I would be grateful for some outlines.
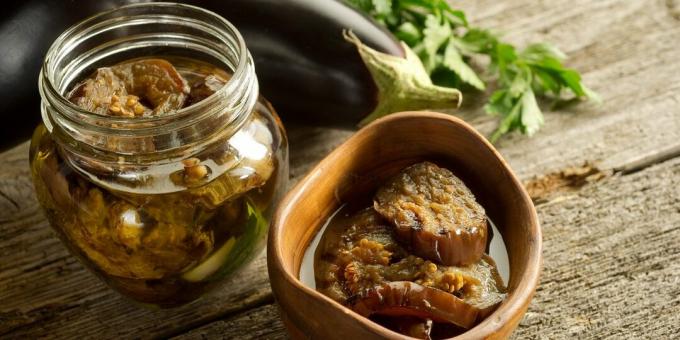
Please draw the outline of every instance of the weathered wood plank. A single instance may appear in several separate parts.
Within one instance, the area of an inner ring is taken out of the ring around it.
[[[680,47],[675,42],[680,39],[680,24],[667,5],[674,1],[587,1],[464,1],[461,5],[472,17],[471,21],[506,32],[507,39],[522,46],[529,42],[550,41],[570,55],[567,65],[583,72],[586,84],[600,93],[604,102],[599,106],[586,103],[546,114],[545,127],[530,139],[514,135],[500,141],[499,148],[519,175],[524,178],[587,161],[596,162],[604,169],[618,168],[642,158],[653,156],[663,150],[676,150],[680,143],[680,112],[678,108],[680,81]],[[480,107],[484,100],[478,100],[468,106],[463,116],[474,122],[481,131],[489,133],[496,123],[483,116]]]
[[[602,95],[605,104],[598,107],[582,105],[546,114],[546,127],[532,139],[512,135],[500,142],[499,149],[523,179],[570,165],[596,160],[603,169],[620,168],[643,161],[653,163],[657,156],[672,157],[680,145],[680,115],[677,108],[680,79],[680,28],[676,1],[617,1],[557,0],[540,2],[483,0],[457,3],[468,12],[475,23],[508,32],[507,38],[520,44],[530,41],[551,41],[571,55],[568,64],[583,71],[587,83]],[[263,257],[256,261],[253,268],[228,285],[231,291],[223,291],[207,300],[171,312],[143,310],[132,305],[108,289],[69,255],[49,229],[40,212],[32,191],[24,146],[0,155],[3,168],[0,179],[0,333],[14,337],[47,335],[70,337],[93,335],[106,338],[129,336],[144,337],[174,333],[223,317],[271,298]],[[326,153],[350,135],[351,131],[316,128],[308,129],[289,127],[291,139],[291,174],[297,179]],[[485,96],[473,94],[467,97],[465,106],[459,114],[486,134],[495,127],[495,121],[480,112]]]
[[[664,163],[630,175],[611,177],[601,182],[585,186],[579,191],[556,197],[550,202],[538,207],[544,235],[544,270],[539,288],[526,316],[515,333],[516,338],[581,339],[613,337],[667,339],[680,335],[680,238],[680,157]],[[268,328],[274,330],[266,334],[274,339],[285,335],[275,304],[250,310],[233,319],[215,322],[191,331],[178,338],[230,338],[242,335],[244,330]]]
[[[288,337],[283,323],[281,320],[278,306],[274,303],[255,308],[229,319],[213,323],[206,327],[198,328],[189,332],[173,338],[177,340],[182,339],[184,340],[197,339],[287,339]]]
[[[347,130],[326,128],[322,127],[300,126],[287,126],[290,150],[290,166],[291,186],[304,176],[311,168],[335,148],[348,138],[355,131]]]
[[[533,336],[559,335],[563,338],[599,338],[611,336],[670,338],[680,333],[680,287],[678,277],[680,270],[680,169],[680,157],[634,174],[611,178],[600,184],[586,187],[578,193],[555,198],[552,202],[539,207],[539,214],[543,222],[545,253],[543,278],[529,312],[520,327],[518,333]]]

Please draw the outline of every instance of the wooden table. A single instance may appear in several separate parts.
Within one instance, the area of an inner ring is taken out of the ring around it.
[[[567,64],[582,71],[587,84],[602,95],[603,105],[582,104],[546,114],[546,126],[532,139],[514,134],[500,141],[498,148],[535,195],[544,234],[544,271],[538,291],[515,336],[519,338],[561,338],[640,337],[662,339],[680,336],[680,156],[680,61],[680,0],[619,0],[481,1],[467,0],[460,3],[474,23],[507,32],[506,38],[521,45],[531,41],[552,41],[571,57]],[[152,311],[135,307],[100,282],[64,249],[45,221],[33,193],[27,161],[27,143],[0,155],[0,314],[0,338],[33,338],[42,336],[65,338],[140,338],[163,337],[196,338],[286,338],[268,283],[264,254],[214,296],[175,310]],[[348,131],[290,126],[292,181],[296,181],[316,162],[352,133]],[[458,114],[484,133],[490,133],[497,122],[482,113],[481,106],[488,94],[469,95],[463,108]]]

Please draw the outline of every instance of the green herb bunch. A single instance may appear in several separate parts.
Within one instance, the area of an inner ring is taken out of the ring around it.
[[[559,49],[546,43],[532,44],[521,50],[510,44],[501,40],[499,36],[487,30],[471,26],[464,12],[454,9],[444,0],[346,0],[352,5],[371,16],[411,47],[421,60],[434,84],[465,89],[470,87],[484,91],[487,85],[469,63],[473,56],[487,56],[489,61],[485,76],[496,80],[497,86],[485,107],[486,112],[500,117],[500,124],[491,137],[491,142],[511,131],[518,130],[527,135],[532,136],[543,124],[543,115],[537,101],[536,95],[561,100],[566,93],[571,92],[572,99],[597,99],[597,95],[584,85],[578,72],[562,65],[566,56]]]

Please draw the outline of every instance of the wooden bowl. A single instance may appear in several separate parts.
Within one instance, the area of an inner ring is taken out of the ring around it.
[[[270,231],[268,245],[268,268],[271,285],[282,312],[282,317],[292,338],[357,339],[402,338],[401,334],[389,330],[359,315],[302,283],[299,279],[300,266],[307,247],[329,215],[343,203],[353,200],[370,198],[380,184],[406,166],[422,160],[431,160],[444,165],[464,180],[473,192],[501,233],[508,252],[510,271],[507,298],[496,311],[476,326],[458,337],[462,339],[505,338],[516,328],[528,306],[537,286],[542,263],[541,253],[542,243],[541,232],[534,206],[521,184],[501,156],[485,138],[460,119],[445,114],[429,112],[402,112],[377,120],[359,131],[325,158],[286,195],[275,215]]]

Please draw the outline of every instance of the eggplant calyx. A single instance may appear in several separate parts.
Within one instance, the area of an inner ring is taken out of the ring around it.
[[[353,32],[346,30],[342,33],[346,40],[356,45],[358,51],[364,63],[368,69],[378,89],[378,102],[374,110],[359,123],[360,127],[374,120],[390,113],[409,110],[438,109],[454,109],[459,107],[462,101],[462,94],[458,89],[434,85],[431,80],[421,61],[405,43],[400,42],[405,53],[405,57],[394,56],[377,51],[363,44]]]

